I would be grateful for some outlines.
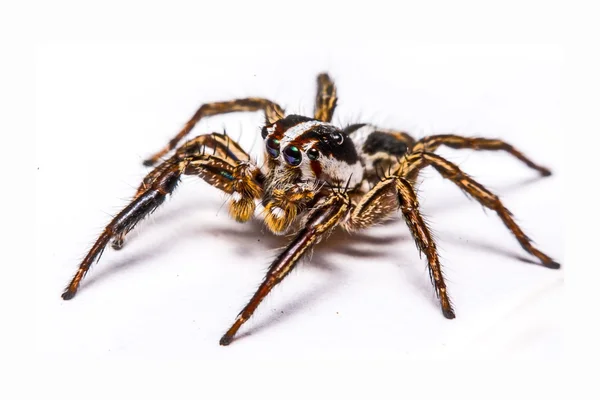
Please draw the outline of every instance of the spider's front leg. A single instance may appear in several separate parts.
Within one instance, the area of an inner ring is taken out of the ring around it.
[[[233,196],[230,206],[230,213],[234,214],[240,221],[249,219],[254,210],[254,199],[260,196],[260,184],[257,179],[260,172],[257,167],[247,162],[236,162],[200,152],[192,153],[188,147],[184,146],[175,155],[157,167],[147,175],[136,196],[129,205],[116,215],[106,227],[81,263],[78,270],[62,295],[64,300],[72,299],[75,295],[83,278],[94,261],[99,259],[109,240],[114,237],[121,238],[128,232],[134,228],[137,223],[151,213],[164,202],[167,195],[172,193],[180,180],[181,175],[195,175],[199,176],[212,185]],[[234,197],[235,192],[239,195]]]
[[[199,154],[210,154],[224,160],[228,160],[236,165],[233,174],[231,187],[221,189],[232,195],[229,210],[232,217],[240,222],[245,222],[252,216],[255,206],[254,199],[261,196],[261,187],[253,183],[259,174],[258,170],[250,161],[250,156],[242,149],[240,145],[225,134],[213,133],[199,136],[188,141],[177,150],[176,159],[182,159],[186,157],[193,157]],[[144,178],[133,199],[134,201],[145,192],[153,181],[157,179],[166,163],[152,171]],[[114,235],[111,246],[116,250],[123,248],[125,236],[129,231],[123,231]],[[204,176],[207,172],[200,170],[199,175]]]
[[[240,313],[233,324],[220,340],[220,344],[224,346],[229,345],[242,324],[250,318],[260,303],[273,287],[283,280],[296,265],[299,260],[309,249],[337,226],[348,213],[350,206],[350,201],[347,195],[343,193],[334,193],[318,202],[310,211],[302,224],[303,228],[281,254],[272,263],[262,283],[247,305]]]
[[[426,223],[420,213],[417,197],[409,181],[399,176],[390,176],[382,180],[371,189],[361,200],[352,212],[349,219],[344,226],[350,231],[360,230],[378,224],[391,217],[399,207],[415,241],[418,249],[426,255],[431,279],[441,304],[443,315],[450,320],[456,317],[448,295],[435,242]]]
[[[243,112],[264,111],[267,125],[271,124],[284,117],[284,110],[277,104],[269,100],[262,98],[246,98],[229,101],[208,103],[202,105],[178,133],[169,142],[165,147],[144,161],[144,165],[151,166],[155,164],[166,154],[177,147],[177,145],[194,127],[201,119],[206,117],[234,112]]]

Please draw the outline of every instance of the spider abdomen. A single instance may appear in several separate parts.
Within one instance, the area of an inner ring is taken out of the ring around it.
[[[398,160],[411,150],[414,144],[414,140],[411,136],[404,132],[382,129],[370,124],[354,124],[345,128],[344,130],[352,140],[355,146],[366,175],[369,178],[385,172],[396,164]]]

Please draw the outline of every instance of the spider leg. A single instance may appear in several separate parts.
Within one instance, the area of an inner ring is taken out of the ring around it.
[[[314,114],[316,119],[326,122],[331,122],[337,101],[336,87],[334,83],[327,73],[323,73],[317,76],[317,94]]]
[[[459,167],[445,159],[433,153],[419,153],[423,161],[417,169],[420,169],[427,165],[434,167],[443,177],[452,181],[464,191],[475,199],[484,206],[496,212],[506,226],[512,233],[525,251],[539,259],[544,266],[555,269],[560,268],[560,264],[536,248],[514,220],[509,210],[505,208],[499,198],[473,179],[463,172]]]
[[[248,180],[253,178],[246,173],[251,167],[247,164],[239,164],[211,155],[199,153],[192,156],[178,153],[157,167],[147,175],[135,198],[120,212],[114,217],[101,234],[81,263],[78,270],[61,296],[65,300],[72,299],[78,290],[81,281],[94,261],[99,259],[110,239],[114,237],[120,237],[134,228],[137,223],[151,213],[164,202],[167,194],[171,194],[176,187],[182,175],[198,175],[210,184],[229,194],[239,193],[230,205],[230,209],[247,211],[248,203],[252,202],[252,212],[254,208],[254,198],[247,198],[258,191],[255,187],[247,188]],[[259,187],[258,183],[254,181],[253,186]],[[240,170],[244,175],[240,176]]]
[[[443,315],[450,320],[456,317],[448,295],[435,242],[427,225],[419,211],[419,206],[416,194],[410,182],[401,176],[388,176],[375,185],[361,200],[352,211],[350,217],[344,226],[351,231],[362,229],[382,222],[391,216],[399,207],[415,241],[420,253],[425,253],[428,263],[429,273],[437,295],[440,301]]]
[[[547,176],[551,175],[551,171],[547,168],[539,165],[535,163],[511,145],[501,140],[476,137],[465,137],[452,134],[446,134],[444,135],[435,135],[426,137],[418,141],[413,148],[413,152],[434,152],[439,146],[444,145],[456,149],[492,150],[490,151],[502,150],[512,155],[521,161],[529,167],[538,171],[543,176]]]
[[[273,287],[283,280],[296,265],[299,260],[311,247],[322,239],[327,233],[331,232],[346,215],[350,206],[350,201],[346,194],[336,192],[317,203],[307,216],[303,224],[304,228],[300,231],[286,248],[272,263],[262,283],[247,305],[240,313],[233,324],[220,340],[220,344],[224,346],[229,345],[242,324],[250,318],[260,303]]]
[[[167,153],[176,148],[179,141],[185,137],[202,118],[216,115],[242,111],[246,112],[257,111],[261,110],[265,112],[266,124],[271,124],[284,117],[284,110],[277,104],[269,100],[261,98],[245,98],[230,101],[207,103],[202,105],[184,126],[175,137],[173,137],[165,147],[144,161],[144,165],[151,166],[158,162]]]
[[[199,136],[187,142],[177,150],[177,158],[183,158],[187,155],[192,157],[198,154],[211,154],[222,159],[230,160],[236,162],[242,162],[247,161],[251,158],[237,143],[225,134],[213,133]],[[160,174],[162,170],[161,168],[156,168],[145,177],[139,187],[133,199],[135,200],[144,193],[149,186]],[[122,248],[124,244],[124,239],[128,231],[123,231],[114,235],[111,245],[113,249],[118,250]],[[233,215],[236,220],[241,219]],[[259,195],[253,195],[252,198],[255,198]],[[255,211],[252,208],[251,212]]]

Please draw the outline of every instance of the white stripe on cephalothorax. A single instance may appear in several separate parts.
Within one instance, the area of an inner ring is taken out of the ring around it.
[[[331,183],[342,185],[348,184],[349,188],[354,188],[362,181],[363,175],[363,168],[360,162],[356,162],[355,164],[349,164],[340,161],[332,157],[321,157],[319,160],[322,170],[322,179],[323,179]]]
[[[290,142],[301,135],[305,132],[315,127],[321,125],[330,125],[319,121],[307,121],[298,124],[290,128],[284,132],[284,136],[282,139],[282,148],[284,147],[283,145]]]
[[[373,132],[377,131],[376,127],[372,125],[366,125],[354,131],[349,135],[355,145],[358,153],[361,154],[362,152],[362,148],[364,144],[368,138]]]

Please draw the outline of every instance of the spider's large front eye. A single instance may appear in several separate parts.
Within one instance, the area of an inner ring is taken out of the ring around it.
[[[274,158],[278,157],[280,153],[280,140],[273,138],[269,138],[266,142],[266,149],[270,156]]]
[[[302,160],[302,155],[300,151],[296,146],[291,145],[287,147],[286,147],[283,152],[284,158],[287,163],[293,166],[296,166],[300,164]]]

